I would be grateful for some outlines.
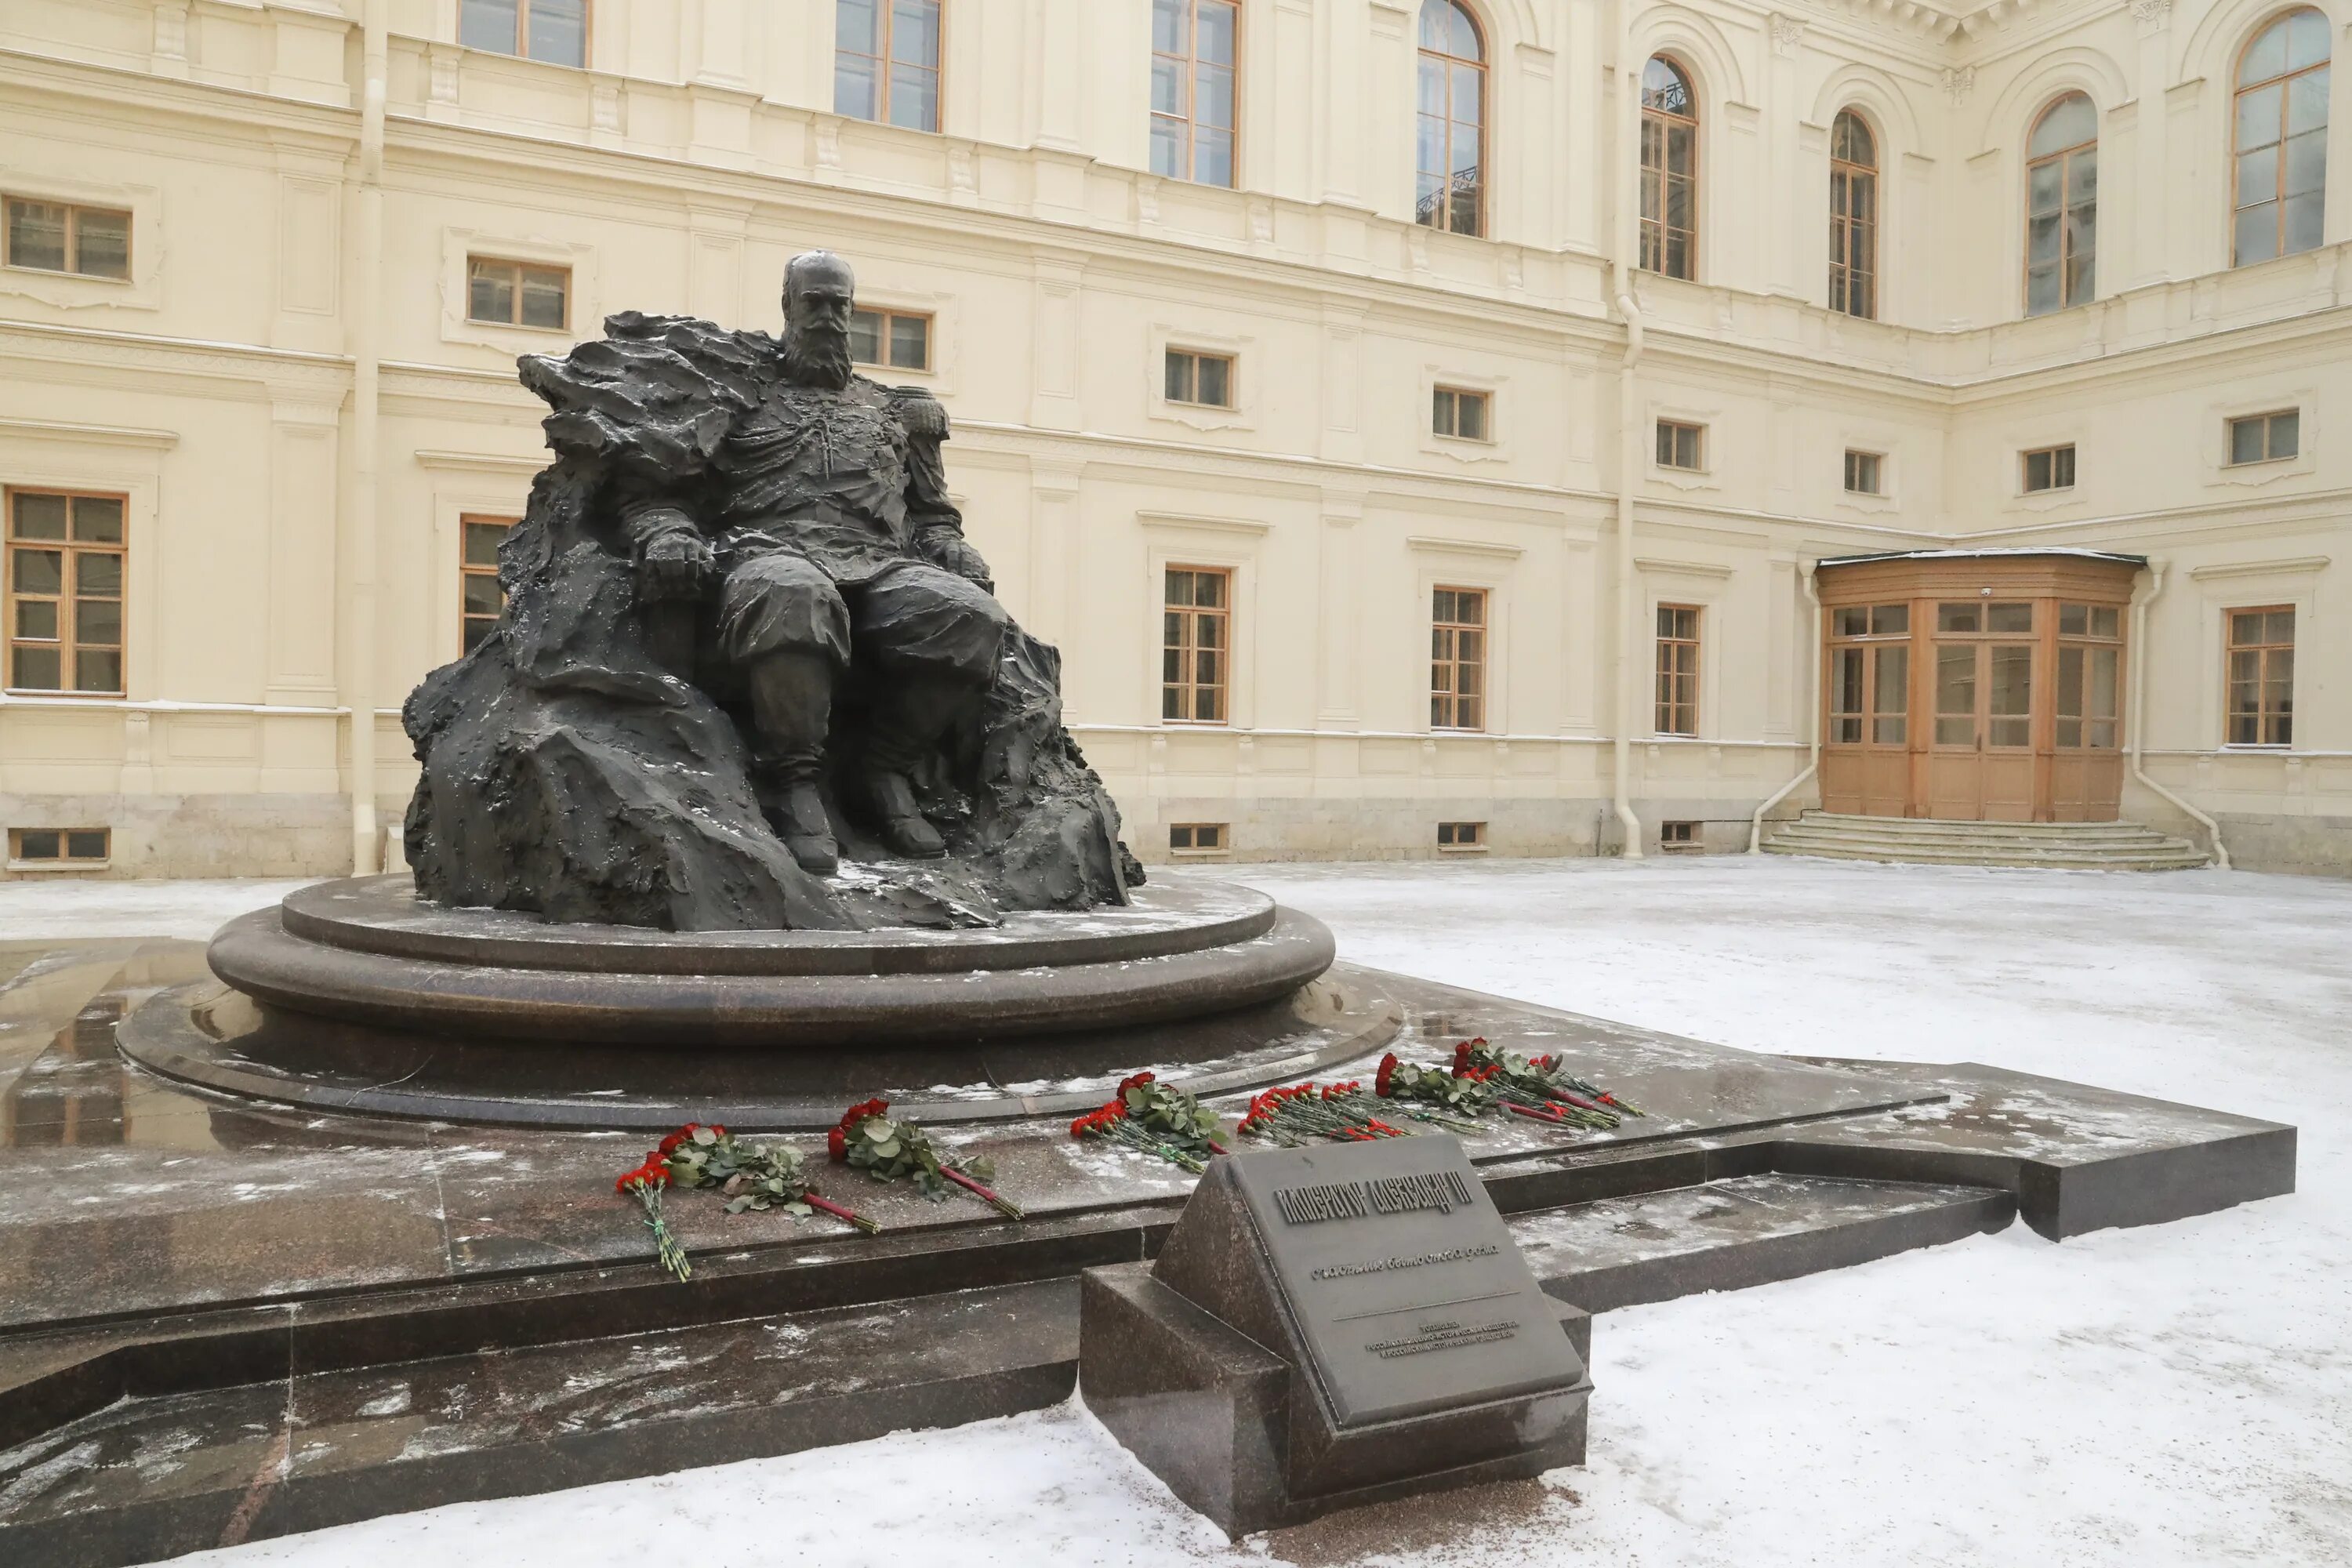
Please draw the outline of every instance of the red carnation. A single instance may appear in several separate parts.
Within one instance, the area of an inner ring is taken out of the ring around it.
[[[1458,1077],[1463,1075],[1468,1067],[1472,1048],[1469,1041],[1458,1042],[1454,1049],[1453,1074]]]
[[[1375,1080],[1376,1094],[1384,1098],[1391,1096],[1393,1077],[1399,1065],[1399,1059],[1393,1052],[1385,1055],[1380,1063]]]
[[[838,1126],[828,1132],[828,1152],[831,1160],[835,1163],[846,1163],[846,1132],[844,1127]]]
[[[1147,1070],[1134,1074],[1121,1080],[1118,1086],[1118,1093],[1122,1098],[1129,1089],[1153,1083],[1156,1079],[1154,1073]]]
[[[666,1160],[677,1148],[689,1138],[697,1124],[689,1123],[679,1130],[665,1137],[658,1145],[658,1152]]]

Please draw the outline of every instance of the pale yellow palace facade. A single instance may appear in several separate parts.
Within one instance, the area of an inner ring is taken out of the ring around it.
[[[545,456],[516,355],[561,350],[625,308],[774,329],[786,258],[827,246],[857,268],[869,374],[933,390],[951,416],[950,483],[1012,611],[1066,653],[1067,717],[1149,859],[1565,855],[1748,847],[1750,821],[1862,789],[1884,815],[2121,816],[2227,846],[2237,865],[2352,873],[2352,99],[2333,79],[2352,0],[2069,0],[1631,3],[1599,0],[0,0],[0,474],[8,526],[0,803],[13,876],[296,874],[394,864],[413,769],[397,710],[497,612],[491,551]]]

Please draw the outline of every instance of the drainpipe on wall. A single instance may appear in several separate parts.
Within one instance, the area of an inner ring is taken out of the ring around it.
[[[1815,563],[1808,561],[1801,565],[1801,579],[1806,596],[1811,606],[1811,651],[1808,662],[1810,679],[1809,760],[1806,767],[1757,808],[1752,816],[1748,853],[1759,854],[1762,822],[1769,812],[1799,787],[1817,775],[1822,739],[1822,705],[1821,686],[1822,637],[1822,613],[1815,574]]]
[[[1633,549],[1633,487],[1643,448],[1638,426],[1635,371],[1643,349],[1643,321],[1631,279],[1637,185],[1625,168],[1637,145],[1640,69],[1634,59],[1633,0],[1620,0],[1618,134],[1614,150],[1618,194],[1615,214],[1612,294],[1628,332],[1618,380],[1618,416],[1622,438],[1615,506],[1615,611],[1618,648],[1614,665],[1612,805],[1623,834],[1621,858],[1643,859],[1643,827],[1630,803],[1631,735],[1636,707],[1633,691],[1636,577]]]
[[[2216,820],[2149,777],[2143,769],[2142,755],[2146,700],[2146,628],[2148,608],[2161,592],[2168,563],[2163,557],[2150,557],[2148,563],[2148,581],[2144,593],[2136,588],[2132,602],[2132,626],[2129,645],[2131,697],[2130,731],[2127,750],[2131,774],[2137,781],[2196,820],[2207,831],[2218,868],[2226,870],[2232,868]]]
[[[360,174],[356,229],[357,275],[351,338],[354,367],[352,511],[346,536],[346,672],[343,704],[350,717],[350,765],[353,875],[371,875],[380,868],[375,800],[376,598],[383,198],[389,0],[366,0],[362,19],[362,67]]]

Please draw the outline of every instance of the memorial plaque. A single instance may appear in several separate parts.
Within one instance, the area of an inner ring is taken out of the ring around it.
[[[1334,1425],[1343,1428],[1580,1384],[1585,1370],[1558,1322],[1558,1306],[1541,1291],[1458,1141],[1447,1135],[1421,1135],[1369,1142],[1246,1152],[1229,1162]]]

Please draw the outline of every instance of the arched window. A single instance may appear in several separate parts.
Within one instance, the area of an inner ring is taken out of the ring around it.
[[[1424,226],[1475,236],[1484,233],[1485,142],[1486,75],[1484,43],[1475,20],[1457,0],[1423,0],[1419,34],[1416,221]]]
[[[1874,140],[1866,122],[1850,109],[1836,115],[1831,138],[1831,256],[1829,279],[1829,308],[1856,317],[1874,320],[1877,312],[1876,246],[1878,225],[1877,162]]]
[[[1639,267],[1682,279],[1696,275],[1697,209],[1696,166],[1697,138],[1696,101],[1684,70],[1668,58],[1660,55],[1648,60],[1643,79],[1640,137]]]
[[[2032,316],[2086,302],[2094,297],[2096,216],[2097,111],[2086,95],[2075,91],[2061,97],[2042,110],[2029,138],[2026,174],[2026,314]]]
[[[2328,106],[2330,45],[2328,22],[2317,9],[2290,12],[2269,24],[2248,46],[2239,64],[2233,104],[2234,191],[2233,205],[2233,265],[2244,265],[2316,247],[2322,237]]]

